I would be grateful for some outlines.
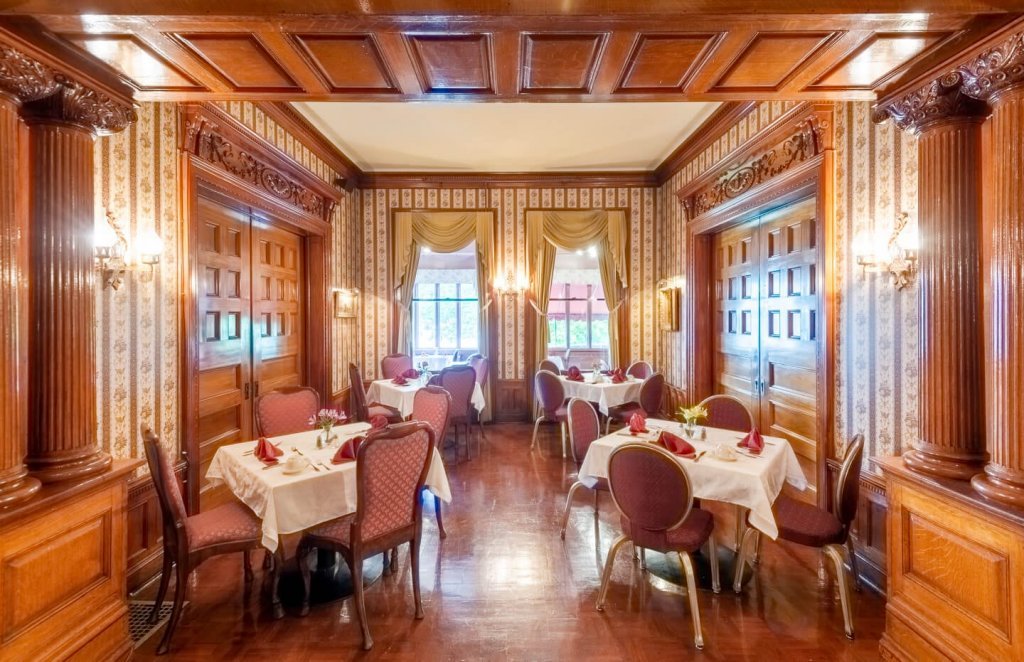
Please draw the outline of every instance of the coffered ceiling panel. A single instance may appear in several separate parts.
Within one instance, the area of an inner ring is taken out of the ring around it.
[[[828,32],[788,32],[784,33],[757,33],[714,86],[720,90],[779,90],[785,82],[813,57],[835,34]]]
[[[413,34],[407,36],[415,68],[424,92],[431,93],[471,93],[494,94],[493,84],[490,36],[485,34],[444,35],[434,34]]]
[[[338,93],[372,91],[398,93],[398,88],[372,35],[316,34],[297,34],[292,37],[307,56],[315,69],[329,84],[332,92]]]
[[[849,89],[854,88],[871,89],[913,58],[942,39],[950,36],[948,32],[922,32],[918,33],[879,33],[871,36],[851,54],[842,60],[810,87],[813,89]]]
[[[204,90],[205,88],[172,65],[140,40],[131,35],[69,35],[68,39],[112,67],[130,80],[140,89],[152,91],[167,90]]]
[[[238,92],[279,91],[296,91],[301,89],[268,51],[256,36],[251,34],[179,33],[173,36],[193,52],[230,83]]]
[[[618,90],[626,90],[634,92],[676,90],[682,89],[720,35],[712,34],[676,35],[671,34],[641,34],[628,57]]]
[[[530,93],[561,92],[586,93],[590,91],[602,50],[608,35],[604,33],[596,34],[556,34],[528,33],[523,35],[522,90]]]

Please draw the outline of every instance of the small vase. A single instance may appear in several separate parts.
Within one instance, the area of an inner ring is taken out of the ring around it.
[[[684,434],[689,437],[693,437],[696,432],[696,424],[688,420],[684,425]]]
[[[326,446],[330,446],[330,429],[322,429],[320,433],[318,434],[316,442],[317,449],[322,449]]]

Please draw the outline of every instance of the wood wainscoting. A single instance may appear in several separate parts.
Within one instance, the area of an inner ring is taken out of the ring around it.
[[[131,593],[143,586],[160,572],[162,563],[163,521],[156,490],[150,475],[132,477],[128,482],[127,513],[126,525],[127,529],[127,567],[126,580],[128,592]],[[180,485],[184,485],[187,474],[187,464],[183,460],[175,465],[175,474]],[[183,494],[188,492],[183,487]]]
[[[498,422],[521,421],[531,420],[530,409],[530,392],[529,383],[525,380],[505,380],[499,379],[494,382],[495,386],[494,399],[494,420]]]
[[[861,580],[877,592],[885,595],[887,581],[886,560],[887,553],[886,518],[888,502],[884,477],[878,474],[861,472],[860,487],[857,515],[853,527],[853,533],[858,559]],[[827,461],[828,475],[828,484],[826,495],[830,505],[842,462],[831,458]]]

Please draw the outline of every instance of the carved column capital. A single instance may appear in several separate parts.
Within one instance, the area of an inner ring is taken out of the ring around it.
[[[12,95],[22,102],[34,100],[46,97],[56,93],[59,87],[56,72],[19,51],[0,43],[0,89]]]
[[[1024,33],[1017,33],[998,46],[989,50],[967,63],[957,68],[956,73],[962,77],[962,89],[965,94],[978,99],[989,100],[997,96],[1004,90],[1024,84]]]
[[[962,88],[964,81],[962,74],[958,71],[954,71],[918,89],[914,90],[875,109],[873,119],[877,122],[882,122],[889,118],[901,129],[918,134],[928,125],[944,121],[967,118],[983,118],[989,114],[989,109],[985,103],[965,94]]]

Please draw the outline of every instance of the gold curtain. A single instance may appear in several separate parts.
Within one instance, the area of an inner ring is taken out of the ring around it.
[[[495,250],[493,224],[493,212],[488,211],[416,212],[396,212],[394,216],[393,257],[394,288],[399,307],[397,351],[413,354],[412,329],[412,310],[413,288],[418,267],[421,247],[426,247],[437,253],[450,253],[462,249],[475,239],[477,256],[477,284],[480,313],[478,328],[478,351],[489,359],[492,373],[495,367],[494,358],[490,352],[489,335],[490,285],[494,271]],[[492,411],[489,384],[484,384],[484,395],[488,404],[483,419],[488,420]]]
[[[624,357],[620,356],[619,309],[624,299],[624,292],[628,284],[628,231],[624,210],[589,210],[585,211],[563,210],[527,211],[527,246],[528,270],[532,278],[532,304],[536,310],[535,343],[533,362],[534,367],[546,357],[549,339],[546,315],[554,269],[555,249],[576,250],[597,244],[600,252],[600,272],[609,312],[609,338],[611,363],[617,367]]]

